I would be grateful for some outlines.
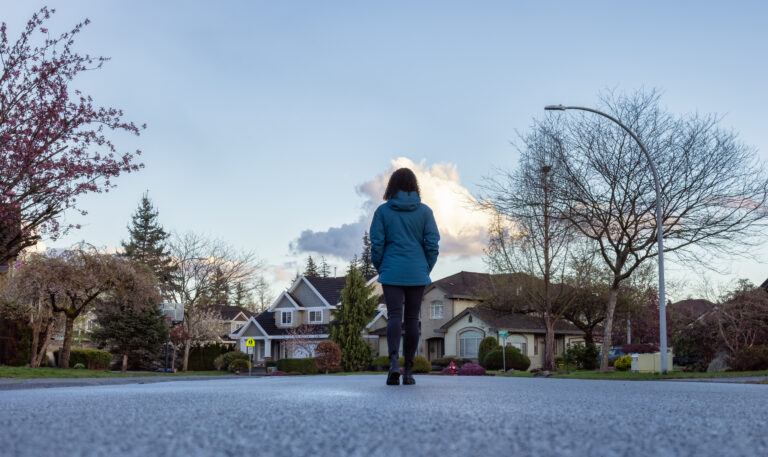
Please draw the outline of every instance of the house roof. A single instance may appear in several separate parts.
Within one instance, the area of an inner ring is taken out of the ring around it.
[[[336,305],[341,300],[341,290],[345,287],[346,281],[345,277],[305,277],[322,296],[326,301],[326,302],[332,306]]]
[[[246,309],[237,306],[221,305],[212,305],[206,308],[218,312],[221,320],[231,321],[241,312],[248,318],[252,316],[256,316],[256,314]]]
[[[458,314],[439,328],[445,331],[469,313],[473,314],[494,328],[499,329],[506,329],[513,332],[528,333],[545,333],[546,331],[542,323],[540,318],[528,314],[516,313],[499,313],[489,310],[481,308],[467,308]],[[563,321],[558,321],[555,326],[555,334],[566,334],[581,335],[583,332],[571,324]]]
[[[452,275],[433,282],[428,286],[425,292],[437,287],[447,292],[450,298],[460,298],[477,299],[482,297],[486,291],[493,287],[492,279],[501,279],[512,280],[516,278],[521,278],[525,275],[519,274],[507,274],[493,275],[484,273],[462,271]]]
[[[694,320],[708,313],[714,309],[715,304],[705,299],[686,299],[688,300],[683,300],[670,304],[669,307],[675,312],[686,316]]]
[[[274,312],[264,311],[254,318],[269,336],[277,335],[288,335],[288,329],[286,328],[278,327],[275,322]],[[312,324],[303,326],[311,333],[322,334],[328,334],[329,330],[329,325],[325,324]]]
[[[762,288],[767,292],[768,292],[768,279],[767,279],[759,286]]]

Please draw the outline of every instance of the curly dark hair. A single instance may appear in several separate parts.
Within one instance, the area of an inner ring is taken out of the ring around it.
[[[394,198],[398,191],[415,192],[420,196],[420,192],[417,179],[413,171],[408,168],[401,168],[393,172],[391,176],[384,194],[384,199],[387,200]]]

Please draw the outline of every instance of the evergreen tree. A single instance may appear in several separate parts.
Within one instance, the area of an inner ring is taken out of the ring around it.
[[[359,263],[359,267],[362,275],[366,278],[370,278],[376,275],[377,272],[371,260],[371,246],[369,234],[368,232],[365,232],[363,239],[363,251],[360,258]]]
[[[308,256],[304,273],[302,274],[306,277],[319,277],[320,275],[316,264],[310,255]]]
[[[342,364],[346,371],[355,371],[370,364],[372,351],[370,346],[364,339],[361,334],[365,327],[375,315],[377,303],[373,285],[366,285],[366,281],[354,263],[348,269],[345,288],[341,292],[341,302],[334,314],[335,320],[331,326],[330,339],[338,345],[342,352]]]
[[[151,201],[148,197],[148,193],[144,193],[138,208],[132,216],[131,224],[127,227],[130,235],[129,241],[121,243],[124,250],[125,256],[149,267],[158,279],[161,294],[167,290],[170,277],[172,273],[171,261],[167,250],[166,241],[169,235],[158,222],[158,212],[153,206]]]
[[[204,292],[204,296],[202,297],[204,306],[215,305],[220,305],[224,306],[229,304],[230,300],[230,281],[220,267],[217,267],[214,271],[208,289]]]
[[[233,305],[236,306],[247,309],[252,310],[254,304],[251,289],[248,285],[242,282],[237,282],[234,288],[231,299]]]
[[[131,307],[105,307],[96,311],[98,327],[91,334],[91,338],[95,341],[106,346],[111,353],[122,357],[122,372],[127,371],[128,363],[130,357],[133,366],[144,369],[159,356],[163,345],[168,339],[168,328],[165,317],[158,306],[150,306],[142,309],[138,309]]]
[[[324,256],[322,256],[321,259],[321,263],[319,269],[319,275],[324,278],[328,278],[330,275],[330,267],[327,262]]]

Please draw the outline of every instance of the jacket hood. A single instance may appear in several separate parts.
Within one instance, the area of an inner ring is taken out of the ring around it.
[[[387,201],[387,205],[391,208],[397,211],[414,211],[420,206],[421,202],[419,195],[415,192],[398,191],[394,197]]]

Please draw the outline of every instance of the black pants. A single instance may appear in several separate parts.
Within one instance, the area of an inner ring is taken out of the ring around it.
[[[405,336],[403,344],[403,354],[406,366],[411,367],[414,360],[420,333],[419,320],[421,304],[425,286],[404,286],[382,285],[388,313],[387,328],[387,342],[390,357],[397,356],[401,340],[403,315],[405,319]]]

